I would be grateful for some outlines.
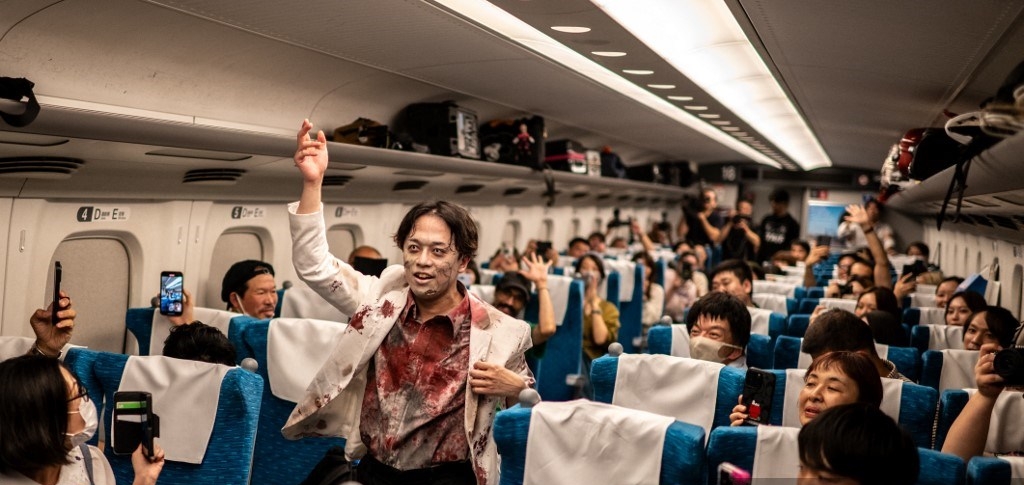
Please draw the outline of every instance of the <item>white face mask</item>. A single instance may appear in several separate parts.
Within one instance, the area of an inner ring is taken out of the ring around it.
[[[95,433],[98,427],[98,419],[97,410],[92,400],[83,400],[78,411],[69,411],[68,414],[80,414],[85,424],[83,429],[75,433],[65,433],[69,438],[72,448],[78,447],[90,439]]]
[[[691,337],[690,342],[690,358],[719,363],[725,363],[725,361],[734,350],[742,350],[741,347],[704,337]]]

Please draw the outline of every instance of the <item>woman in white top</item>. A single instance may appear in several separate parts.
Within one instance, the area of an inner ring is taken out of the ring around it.
[[[0,483],[7,485],[115,485],[113,470],[99,449],[84,443],[94,435],[98,425],[98,414],[96,408],[77,379],[58,359],[39,355],[27,355],[0,362],[0,433]],[[154,485],[163,465],[163,451],[155,445],[155,458],[151,461],[145,457],[141,444],[131,457],[135,474],[134,485]]]

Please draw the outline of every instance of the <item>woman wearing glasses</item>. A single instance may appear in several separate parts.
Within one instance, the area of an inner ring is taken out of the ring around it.
[[[0,433],[0,483],[7,485],[115,485],[114,476],[109,463],[98,448],[84,444],[95,434],[98,424],[98,414],[96,408],[77,379],[58,359],[37,355],[28,355],[0,362]],[[133,485],[154,485],[163,465],[163,451],[155,444],[155,459],[148,461],[140,445],[131,458],[135,474]]]

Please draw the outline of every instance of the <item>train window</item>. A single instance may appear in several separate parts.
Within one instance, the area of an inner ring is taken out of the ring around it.
[[[602,220],[601,218],[596,218],[594,221],[594,226],[592,232],[597,232],[604,233],[603,225]]]
[[[936,249],[934,253],[936,255],[936,259],[934,262],[935,265],[941,268],[943,259],[942,254],[942,243],[941,241],[936,244]]]
[[[571,222],[572,230],[571,237],[577,237],[580,235],[581,227],[581,221],[577,218],[573,218]]]
[[[962,267],[963,269],[961,273],[965,275],[972,273],[969,269],[969,250],[965,246],[963,254],[963,263]]]
[[[976,272],[980,272],[982,269],[982,255],[980,251],[979,251],[977,255],[976,262]],[[995,268],[995,266],[992,267]]]
[[[1024,311],[1024,307],[1022,307],[1022,292],[1024,292],[1024,269],[1021,264],[1015,264],[1012,276],[1011,296],[1011,300],[1008,306],[1018,319]]]
[[[51,269],[55,260],[62,263],[62,276],[61,287],[73,300],[74,307],[77,312],[73,343],[97,350],[118,353],[124,352],[126,310],[129,304],[130,276],[129,254],[124,244],[119,239],[91,237],[93,238],[67,239],[59,244],[50,263]],[[51,275],[48,279],[45,301],[50,302],[53,284]],[[145,302],[153,295],[144,295]],[[154,281],[159,275],[153,274]]]
[[[509,248],[519,248],[518,244],[520,231],[520,225],[518,221],[513,221],[509,220],[505,225],[503,230],[501,242]]]
[[[347,259],[349,255],[356,246],[358,241],[357,234],[361,232],[358,226],[345,225],[331,227],[327,232],[327,238],[330,252],[337,257]]]
[[[205,300],[199,302],[203,307],[223,309],[226,304],[220,299],[221,285],[224,275],[231,265],[239,261],[252,259],[257,260],[264,260],[264,246],[258,234],[251,232],[229,232],[219,236],[213,250],[209,271],[206,278]],[[273,265],[274,261],[265,261]]]

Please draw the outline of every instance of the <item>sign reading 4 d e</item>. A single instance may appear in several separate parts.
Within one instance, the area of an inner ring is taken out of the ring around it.
[[[76,212],[76,218],[78,222],[115,221],[128,221],[130,213],[129,209],[109,206],[82,206]]]

